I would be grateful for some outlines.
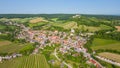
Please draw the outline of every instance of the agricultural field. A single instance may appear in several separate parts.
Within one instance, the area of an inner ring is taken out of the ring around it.
[[[13,42],[7,41],[0,41],[0,46],[8,45],[12,43]]]
[[[14,20],[18,23],[24,23],[29,22],[29,20],[33,19],[31,18],[25,18],[21,19],[21,18],[18,20]]]
[[[31,46],[31,45],[27,43],[25,44],[17,43],[13,43],[9,41],[1,41],[0,44],[0,53],[6,53],[10,54],[13,53],[17,53],[22,49],[27,46]]]
[[[1,63],[0,64],[0,68],[49,68],[49,66],[44,55],[38,54],[35,55],[25,56],[17,58],[11,60],[5,61]]]
[[[120,51],[120,42],[115,40],[111,40],[103,39],[95,38],[93,41],[91,48],[94,50],[103,49],[107,49]]]
[[[62,28],[67,29],[76,28],[74,29],[78,28],[80,30],[87,30],[91,32],[93,32],[101,30],[107,30],[112,29],[112,27],[105,25],[101,25],[98,27],[92,26],[80,25],[78,26],[77,22],[71,21],[63,23],[51,23],[51,25],[55,26],[64,27]]]
[[[115,26],[116,29],[117,27],[117,31],[120,31],[120,26]]]
[[[34,23],[36,24],[30,23],[29,22],[29,26],[32,27],[39,26],[39,27],[47,24],[47,22],[40,22],[38,23]]]
[[[0,25],[0,30],[7,28],[6,27],[2,25]]]
[[[57,19],[59,18],[53,18],[50,20],[55,21],[59,20]]]
[[[107,58],[109,59],[117,62],[120,63],[120,55],[118,54],[111,53],[107,52],[104,52],[97,54],[102,57]]]
[[[41,16],[40,18],[36,18],[29,21],[29,22],[34,24],[35,23],[42,22],[46,22],[48,21],[43,18]]]
[[[83,30],[87,30],[91,32],[93,32],[101,30],[107,30],[112,29],[112,27],[105,25],[100,25],[99,27],[91,26],[81,25],[80,24],[78,28]]]

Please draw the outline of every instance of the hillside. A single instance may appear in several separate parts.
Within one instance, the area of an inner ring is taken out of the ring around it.
[[[0,63],[0,68],[49,68],[49,66],[44,56],[45,55],[29,55],[31,56],[27,56],[16,58],[11,60],[5,61],[2,63]]]

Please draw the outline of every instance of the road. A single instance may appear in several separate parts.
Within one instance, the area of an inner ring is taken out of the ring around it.
[[[57,60],[61,61],[61,60],[57,55],[56,49],[55,49],[53,54],[54,54],[57,59]],[[63,60],[63,64],[67,66],[68,68],[72,68],[72,66],[68,64],[64,61]]]
[[[103,61],[113,64],[117,66],[120,66],[120,63],[114,62],[108,59],[103,58],[99,56],[94,56],[97,58]]]

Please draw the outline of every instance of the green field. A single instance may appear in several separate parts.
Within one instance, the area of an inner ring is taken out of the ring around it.
[[[12,43],[13,42],[7,41],[0,41],[0,46],[8,45]]]
[[[6,27],[7,26],[0,25],[0,29],[5,29]]]
[[[56,26],[63,27],[65,29],[78,28],[80,30],[87,30],[91,32],[94,32],[100,30],[107,30],[112,29],[112,27],[105,25],[101,25],[98,27],[92,26],[80,25],[78,26],[77,22],[71,21],[63,23],[50,23],[51,25]]]
[[[9,41],[0,41],[0,53],[8,53],[8,54],[12,53],[16,53],[20,51],[22,49],[27,46],[32,46],[32,45],[28,43],[24,44],[18,43],[13,43]]]
[[[25,57],[16,58],[11,60],[5,61],[2,63],[0,63],[0,68],[49,68],[49,66],[44,56],[45,55],[36,54],[38,55],[23,56]]]
[[[93,43],[91,47],[93,50],[103,49],[107,49],[120,51],[120,42],[115,40],[111,40],[103,39],[95,38],[93,41]]]
[[[46,22],[38,22],[40,23],[36,23],[32,24],[34,23],[29,23],[29,26],[32,27],[37,26],[41,26],[47,24]]]

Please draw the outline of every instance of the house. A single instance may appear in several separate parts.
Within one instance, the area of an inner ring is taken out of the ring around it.
[[[80,18],[82,16],[80,15],[76,15],[71,18]]]
[[[93,59],[92,58],[88,61],[90,62],[96,66],[96,68],[103,68],[100,64]]]
[[[0,55],[0,62],[2,62],[2,57]]]

